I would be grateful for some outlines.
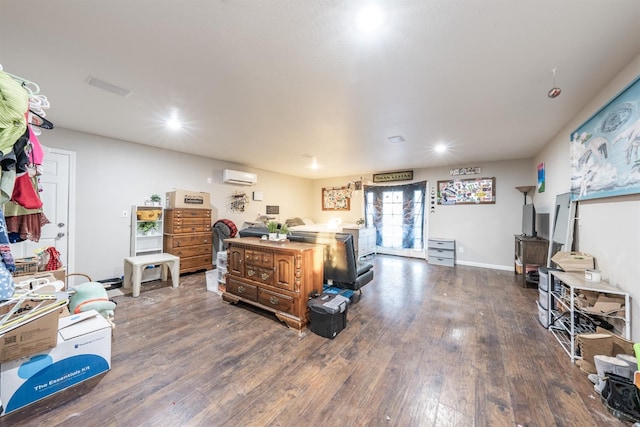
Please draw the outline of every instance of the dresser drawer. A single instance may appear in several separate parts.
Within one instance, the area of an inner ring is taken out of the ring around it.
[[[432,257],[430,256],[428,260],[429,264],[446,266],[451,267],[455,266],[454,265],[454,259],[452,258]]]
[[[200,245],[212,245],[212,233],[200,233],[196,234],[175,236],[169,235],[165,235],[165,239],[168,247],[173,248]]]
[[[174,218],[211,218],[211,210],[207,209],[174,209],[170,211]]]
[[[452,250],[439,249],[429,248],[428,251],[428,256],[430,260],[432,257],[443,258],[454,258],[455,254],[456,253]]]
[[[203,255],[188,257],[180,257],[180,271],[183,272],[189,270],[189,271],[206,270],[211,270],[213,266],[212,259],[212,255],[211,254],[207,255]]]
[[[258,267],[247,265],[246,270],[245,278],[253,281],[270,285],[273,283],[273,269],[266,269]]]
[[[189,246],[174,248],[171,252],[171,254],[181,257],[189,257],[201,255],[212,255],[212,245],[200,245],[198,246]]]
[[[184,233],[200,233],[207,232],[211,230],[211,226],[208,224],[174,224],[168,232],[177,234]]]
[[[226,291],[241,297],[253,301],[258,301],[257,287],[252,285],[247,284],[243,282],[237,281],[231,276],[227,275]]]
[[[258,302],[261,304],[276,310],[288,313],[293,313],[293,298],[285,295],[273,292],[260,288],[258,291]]]
[[[451,250],[455,249],[455,242],[456,241],[452,240],[428,239],[428,247],[431,248],[447,249]]]
[[[268,268],[272,268],[274,264],[273,263],[273,253],[268,252],[256,251],[247,249],[245,252],[245,264],[248,266],[252,266]]]

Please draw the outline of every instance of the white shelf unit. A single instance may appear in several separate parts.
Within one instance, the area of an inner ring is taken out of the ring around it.
[[[164,212],[162,207],[150,206],[133,205],[131,211],[131,229],[130,256],[138,256],[152,254],[158,254],[163,252],[163,222]],[[155,266],[151,266],[143,271],[142,282],[161,279],[161,268]],[[159,211],[160,215],[156,220],[142,219],[138,219],[138,212],[146,213],[150,211]],[[150,222],[155,223],[155,228],[144,234],[139,228],[140,224]]]
[[[622,336],[627,339],[631,339],[630,298],[629,293],[614,287],[605,282],[594,282],[586,281],[583,272],[568,272],[553,270],[549,270],[549,277],[550,281],[549,292],[551,300],[549,310],[549,329],[573,362],[581,358],[577,353],[576,342],[576,336],[581,333],[594,332],[587,320],[596,317],[607,320],[617,320],[622,326],[622,330],[613,332]],[[599,314],[595,315],[584,310],[576,304],[576,295],[578,291],[590,291],[609,295],[622,296],[624,300],[624,316]],[[560,282],[558,287],[556,281]]]

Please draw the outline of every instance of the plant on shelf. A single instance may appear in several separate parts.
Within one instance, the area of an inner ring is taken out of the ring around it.
[[[150,197],[150,201],[152,202],[154,206],[160,206],[160,203],[162,200],[161,196],[157,194],[152,194]]]
[[[158,226],[156,222],[148,221],[143,221],[145,222],[140,222],[137,227],[138,231],[145,235],[149,234],[151,232],[157,232],[158,230]]]

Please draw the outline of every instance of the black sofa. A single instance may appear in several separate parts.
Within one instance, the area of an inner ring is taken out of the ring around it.
[[[320,244],[324,245],[324,283],[331,283],[337,287],[358,291],[358,300],[361,293],[361,288],[371,281],[374,277],[373,264],[361,262],[356,259],[352,235],[347,233],[315,232],[307,231],[292,231],[287,238],[292,241]],[[264,227],[249,227],[239,231],[239,237],[260,237],[268,235],[268,230]]]

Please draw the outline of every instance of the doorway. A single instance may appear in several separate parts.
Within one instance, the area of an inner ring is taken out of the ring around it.
[[[376,241],[378,253],[420,258],[425,258],[425,241],[426,237],[425,206],[426,181],[402,185],[380,186],[365,186],[364,190],[365,204],[365,218],[367,227],[376,227]]]
[[[71,235],[73,235],[73,208],[75,201],[71,190],[73,173],[75,169],[75,152],[51,148],[47,148],[43,163],[43,172],[39,180],[42,190],[39,194],[43,204],[43,213],[50,222],[42,226],[40,239],[37,243],[29,240],[11,244],[12,255],[16,258],[33,257],[36,250],[53,246],[60,254],[60,260],[65,267],[67,272],[74,272],[74,267],[73,245],[69,244]]]

